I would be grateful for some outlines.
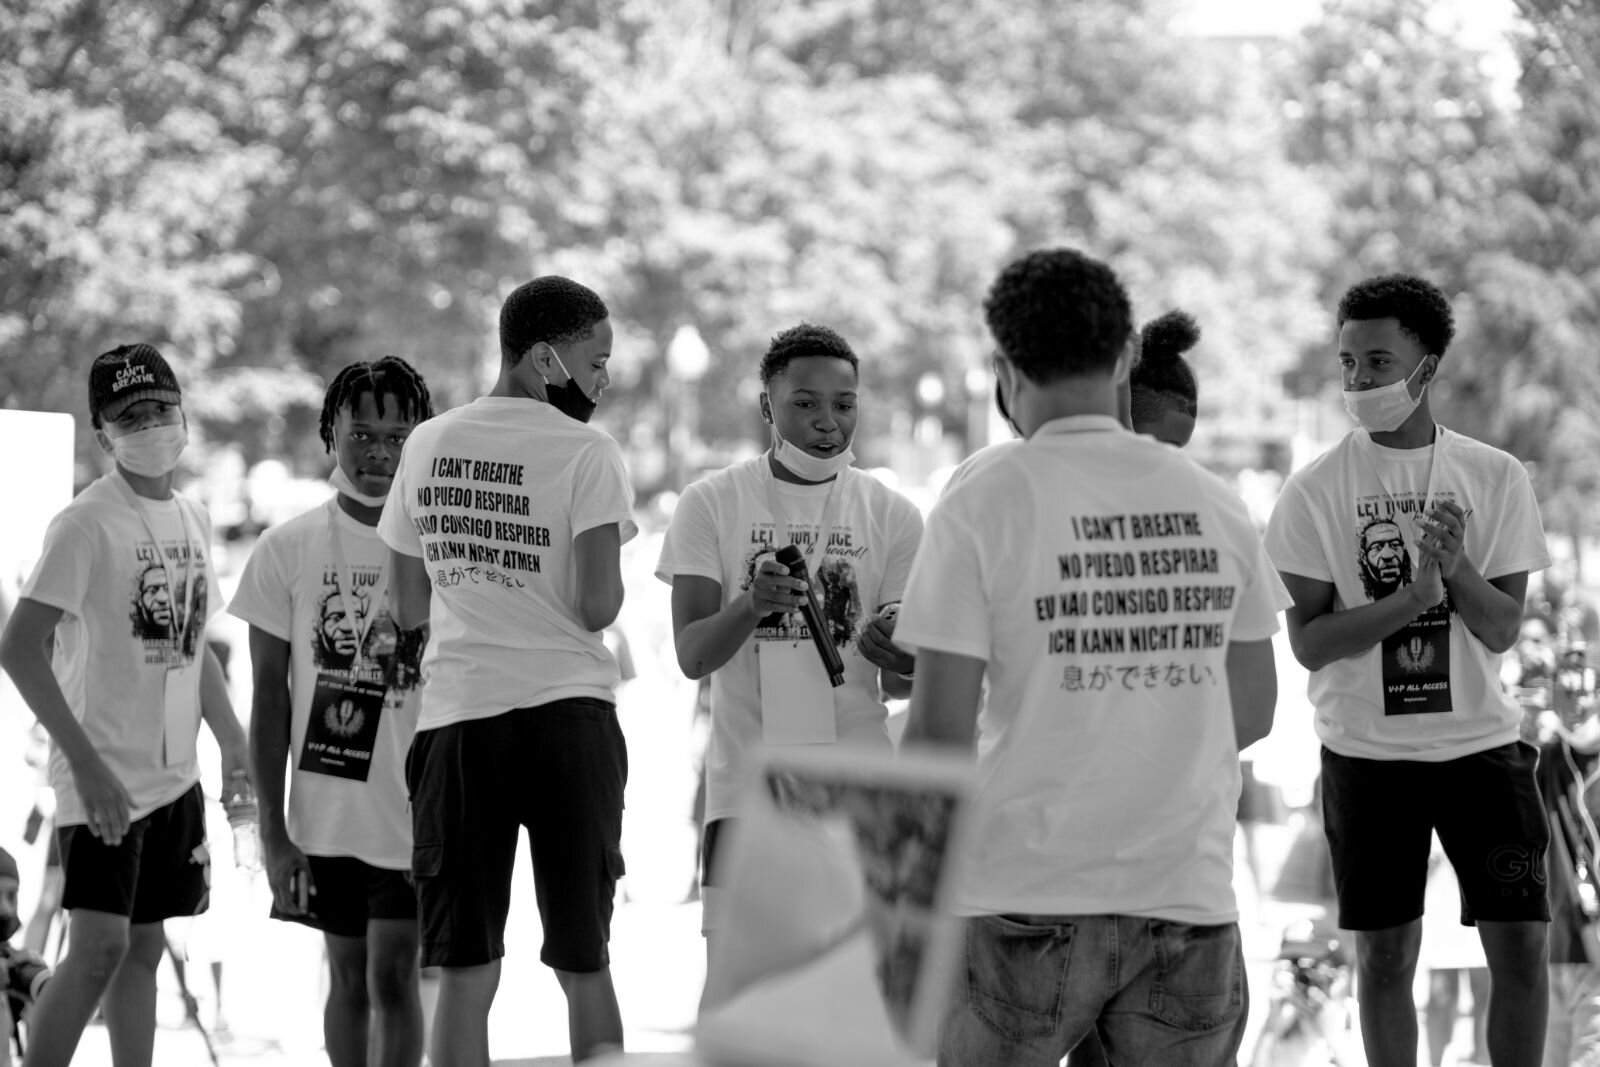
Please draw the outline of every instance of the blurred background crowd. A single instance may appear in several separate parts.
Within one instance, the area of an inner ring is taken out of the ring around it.
[[[104,468],[85,416],[85,370],[96,353],[139,339],[159,345],[183,381],[191,436],[180,481],[212,509],[226,594],[260,530],[325,500],[330,465],[314,432],[325,385],[345,362],[396,353],[425,374],[440,410],[474,398],[493,380],[495,312],[507,291],[538,273],[568,274],[603,294],[616,332],[611,381],[594,421],[624,446],[643,535],[624,549],[628,599],[611,639],[627,661],[619,705],[635,758],[627,821],[628,899],[661,913],[618,913],[618,982],[631,1039],[655,1026],[670,1047],[692,1014],[693,993],[661,992],[661,973],[699,981],[696,924],[673,911],[693,898],[696,773],[704,710],[672,658],[668,589],[651,575],[676,494],[695,476],[766,448],[755,365],[771,334],[804,319],[835,327],[863,357],[859,460],[926,508],[958,460],[1001,435],[978,300],[997,266],[1020,249],[1064,242],[1106,258],[1128,284],[1140,320],[1180,306],[1199,320],[1200,414],[1190,454],[1231,479],[1263,523],[1283,477],[1346,432],[1332,342],[1332,302],[1356,278],[1391,269],[1424,274],[1452,296],[1459,331],[1431,404],[1440,422],[1511,451],[1530,468],[1558,566],[1532,594],[1530,645],[1555,646],[1562,611],[1589,618],[1600,473],[1600,7],[1586,0],[615,0],[183,0],[0,0],[0,450],[0,610],[16,596],[49,516]],[[1257,909],[1296,833],[1290,813],[1309,804],[1317,757],[1302,673],[1282,646],[1278,727],[1247,756],[1271,798],[1258,840],[1240,842],[1243,903]],[[210,956],[302,953],[310,963],[238,980],[259,1047],[283,1048],[293,1008],[317,1031],[315,990],[262,1004],[276,982],[311,983],[317,942],[267,928],[260,880],[223,870]],[[38,904],[43,838],[22,839],[39,791],[30,715],[0,679],[0,843],[24,857],[24,906]],[[244,628],[217,622],[242,716],[250,709]],[[630,1003],[629,928],[659,957]],[[564,1047],[564,1022],[552,998],[552,1048]],[[212,986],[204,1022],[227,1021]]]

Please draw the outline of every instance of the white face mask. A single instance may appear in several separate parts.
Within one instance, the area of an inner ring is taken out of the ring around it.
[[[382,508],[387,500],[387,492],[381,495],[371,495],[361,492],[337,463],[328,481],[337,491],[364,506],[372,508]]]
[[[1343,390],[1343,397],[1346,410],[1359,425],[1371,433],[1386,433],[1398,429],[1417,408],[1426,389],[1426,382],[1414,397],[1410,394],[1409,383],[1427,362],[1423,360],[1407,379],[1369,390]]]
[[[159,478],[173,471],[187,443],[187,429],[184,423],[153,427],[118,437],[108,435],[116,462],[128,472],[144,477]]]
[[[850,466],[855,457],[849,443],[839,452],[827,457],[813,456],[784,439],[773,426],[773,435],[776,443],[773,448],[774,459],[797,476],[807,481],[816,482],[825,481],[836,476],[843,470]]]

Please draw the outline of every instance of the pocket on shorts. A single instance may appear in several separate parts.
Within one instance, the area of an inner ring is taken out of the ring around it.
[[[1051,1035],[1059,1027],[1062,999],[1071,955],[1073,928],[1070,924],[1031,925],[988,914],[967,921],[966,955],[969,1004],[974,1014],[999,1035],[1016,1041]]]
[[[1236,923],[1215,926],[1153,921],[1151,928],[1157,971],[1151,992],[1150,1013],[1158,1019],[1180,1029],[1199,1032],[1209,1031],[1237,1018],[1243,1008],[1243,972],[1240,936]]]
[[[412,867],[410,876],[413,880],[438,877],[444,868],[445,846],[441,844],[420,844],[413,845],[412,858]]]

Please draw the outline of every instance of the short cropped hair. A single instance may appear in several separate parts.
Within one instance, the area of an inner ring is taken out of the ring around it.
[[[502,360],[515,363],[536,344],[542,342],[554,345],[586,339],[593,336],[595,325],[609,317],[609,308],[594,291],[565,277],[551,275],[537,278],[518,287],[506,299],[500,312],[499,329]]]
[[[1138,425],[1160,417],[1164,410],[1179,410],[1193,418],[1197,413],[1198,382],[1183,354],[1198,344],[1201,334],[1196,318],[1181,310],[1172,310],[1145,324],[1141,330],[1141,360],[1132,372],[1130,382],[1134,423]]]
[[[839,334],[829,327],[804,322],[785,330],[773,337],[766,352],[762,357],[759,371],[761,383],[765,386],[784,374],[793,359],[816,356],[838,358],[846,361],[859,375],[859,359],[847,341]]]
[[[1336,323],[1341,327],[1348,321],[1396,318],[1402,331],[1418,343],[1427,355],[1442,356],[1454,337],[1453,311],[1448,300],[1440,289],[1423,278],[1407,274],[1395,273],[1366,279],[1352,286],[1339,301]]]
[[[1132,334],[1132,315],[1127,293],[1109,266],[1078,251],[1064,248],[1030,252],[1002,269],[984,300],[985,320],[1002,355],[1032,381],[1042,384],[1066,377],[1111,370]]]

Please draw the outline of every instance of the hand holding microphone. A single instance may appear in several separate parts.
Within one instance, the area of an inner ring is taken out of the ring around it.
[[[832,686],[837,687],[843,684],[844,665],[830,634],[822,609],[810,584],[808,571],[803,554],[797,545],[791,544],[779,550],[775,556],[776,562],[787,567],[790,577],[806,583],[803,600],[799,606]]]

